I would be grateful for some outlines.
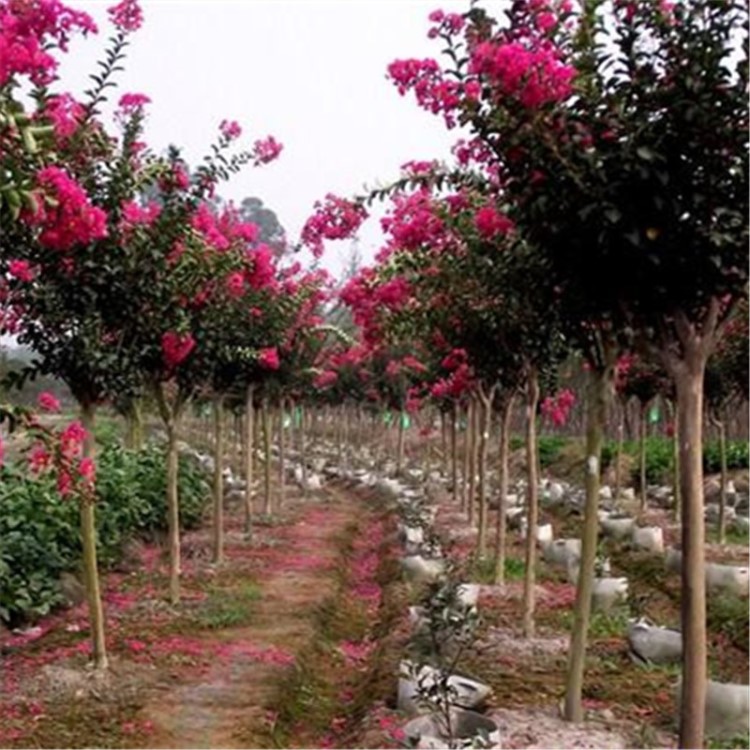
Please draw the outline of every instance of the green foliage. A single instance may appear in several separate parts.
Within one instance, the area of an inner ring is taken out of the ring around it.
[[[654,436],[646,438],[646,474],[648,483],[655,484],[670,481],[673,464],[673,446],[672,439]],[[749,467],[748,441],[742,440],[727,441],[727,465],[730,470],[745,469]],[[706,441],[703,447],[703,468],[706,473],[716,473],[720,470],[719,449],[718,441]],[[602,451],[602,466],[605,468],[614,462],[617,447],[615,441],[606,441]],[[633,480],[637,479],[638,468],[637,461],[640,449],[638,441],[626,441],[623,446],[624,453],[634,457],[636,461],[633,465]]]
[[[538,450],[540,466],[543,468],[549,467],[557,461],[564,446],[569,442],[569,438],[557,435],[543,435],[538,437]],[[510,451],[516,451],[525,447],[525,439],[518,436],[511,436],[509,443]]]
[[[81,556],[79,509],[76,503],[61,499],[51,478],[25,475],[16,469],[5,467],[0,485],[0,621],[12,624],[28,619],[33,620],[45,615],[64,600],[59,585],[60,573],[76,569]],[[119,559],[125,542],[134,537],[155,534],[166,529],[166,499],[164,454],[161,448],[150,446],[139,452],[128,452],[112,443],[100,453],[97,469],[97,523],[99,555],[103,565],[111,565]],[[196,466],[186,460],[180,467],[179,489],[181,504],[181,526],[192,529],[199,523],[209,494],[204,478]]]
[[[538,440],[538,449],[540,466],[543,468],[550,466],[559,456],[562,449],[568,440],[561,436],[549,435],[551,436],[540,436]]]
[[[261,597],[260,588],[253,582],[246,582],[237,588],[212,588],[204,605],[196,614],[194,621],[200,628],[213,629],[223,629],[247,624],[254,611],[254,605]]]
[[[740,597],[728,594],[709,597],[707,604],[707,624],[710,631],[720,633],[730,641],[737,648],[747,652],[750,638],[750,625],[748,621],[747,600]]]

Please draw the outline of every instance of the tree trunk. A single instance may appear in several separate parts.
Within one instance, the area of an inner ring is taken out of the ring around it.
[[[141,400],[138,398],[132,398],[129,403],[126,415],[126,427],[125,444],[126,448],[135,451],[141,450],[143,445],[143,424]]]
[[[264,452],[264,514],[269,516],[272,512],[271,477],[271,431],[269,413],[268,400],[264,397],[261,404],[262,428],[263,432]]]
[[[163,385],[159,384],[156,388],[155,393],[160,414],[167,433],[166,474],[167,526],[167,542],[169,553],[169,597],[171,605],[177,604],[180,599],[181,553],[180,539],[178,483],[179,467],[179,456],[177,447],[180,410],[179,406],[170,406],[163,389]]]
[[[703,748],[707,675],[705,568],[705,539],[703,495],[702,441],[703,386],[706,357],[695,353],[676,374],[678,425],[680,440],[680,479],[682,502],[682,588],[681,613],[683,644],[683,673],[680,728],[680,748]]]
[[[308,485],[307,454],[306,448],[307,444],[306,437],[305,413],[304,406],[300,406],[301,416],[299,434],[299,448],[301,469],[302,485],[302,494],[305,499],[308,495]]]
[[[451,477],[452,495],[454,503],[458,501],[458,443],[457,436],[459,408],[458,403],[454,402],[451,413]]]
[[[401,409],[398,414],[398,429],[396,465],[396,476],[402,476],[404,459],[405,433],[405,421],[406,413]]]
[[[470,457],[472,453],[472,433],[471,426],[473,422],[473,405],[470,399],[466,408],[466,412],[465,416],[466,422],[464,433],[463,447],[464,451],[462,469],[462,477],[463,481],[462,488],[462,496],[461,509],[464,513],[468,512],[469,504],[469,495]]]
[[[477,555],[480,560],[486,557],[487,517],[488,513],[487,482],[487,463],[491,426],[492,408],[496,389],[494,385],[488,392],[480,389],[481,406],[480,413],[479,481],[478,489],[479,515],[477,542]]]
[[[728,474],[727,465],[726,440],[726,429],[724,420],[717,418],[715,421],[719,433],[720,467],[721,474],[720,479],[720,497],[719,508],[718,531],[718,540],[719,544],[725,544],[726,540],[726,507]]]
[[[605,368],[592,367],[589,373],[586,446],[587,458],[585,488],[586,493],[581,557],[567,670],[564,716],[567,721],[579,722],[583,720],[582,693],[587,639],[591,607],[598,528],[598,518],[597,514],[600,484],[600,469],[603,429],[606,417],[606,409],[614,378],[614,364],[609,362]]]
[[[245,494],[244,501],[245,510],[244,527],[245,538],[249,540],[252,536],[252,497],[254,454],[255,447],[254,438],[255,419],[254,400],[254,384],[249,384],[246,389],[245,400],[244,445],[243,457],[244,461]]]
[[[538,523],[538,489],[536,419],[539,391],[538,374],[535,368],[531,368],[528,376],[527,391],[526,424],[527,431],[526,440],[527,478],[528,483],[527,494],[527,525],[523,606],[523,634],[525,638],[533,638],[534,632],[536,562],[536,531]]]
[[[470,409],[471,415],[469,429],[471,434],[470,443],[469,472],[468,511],[468,524],[473,526],[476,513],[476,499],[477,469],[479,449],[479,442],[478,438],[479,426],[479,404],[475,396],[472,396]]]
[[[285,420],[285,399],[282,398],[279,403],[279,433],[278,437],[279,451],[279,477],[278,508],[280,509],[285,505],[286,485],[285,479],[286,469],[286,453]]]
[[[625,408],[625,404],[621,403],[621,407],[617,429],[617,436],[615,472],[615,485],[614,498],[616,502],[618,501],[622,490],[622,462],[624,443],[624,417],[623,413]]]
[[[213,544],[212,559],[215,564],[220,564],[224,562],[223,537],[223,474],[224,452],[224,393],[214,394],[213,402],[214,422],[214,459],[215,463],[213,489],[213,529],[212,540]]]
[[[682,505],[680,485],[680,450],[679,427],[676,413],[674,413],[673,420],[673,427],[674,431],[673,440],[673,488],[674,510],[676,524],[681,522],[681,509]],[[675,405],[668,401],[673,412],[676,412]]]
[[[499,490],[498,513],[496,521],[495,554],[495,565],[494,584],[503,584],[505,580],[506,532],[507,493],[509,482],[508,468],[509,440],[510,426],[514,396],[513,393],[502,401],[500,417],[499,470]]]
[[[448,477],[449,469],[448,436],[448,426],[445,412],[441,408],[440,412],[441,440],[441,459],[442,473],[444,477]]]
[[[640,498],[640,512],[642,513],[646,510],[647,502],[646,457],[647,410],[648,403],[640,402],[639,425],[639,435],[640,439],[639,454]]]
[[[97,670],[107,670],[108,660],[105,642],[104,619],[97,560],[97,546],[94,503],[95,496],[81,498],[81,529],[83,553],[83,564],[84,580],[88,604],[94,663]],[[94,460],[96,453],[94,433],[95,421],[95,406],[91,403],[82,403],[81,408],[81,422],[86,434],[83,445],[83,456]]]

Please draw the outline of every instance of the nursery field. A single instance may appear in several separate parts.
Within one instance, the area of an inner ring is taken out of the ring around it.
[[[343,748],[750,748],[750,381],[748,92],[750,8],[745,0],[452,0],[449,12],[409,0],[287,3],[132,0],[0,0],[0,747]]]
[[[656,485],[647,510],[640,513],[627,486],[619,502],[602,499],[602,508],[616,508],[640,526],[663,530],[662,548],[639,549],[630,533],[615,539],[603,533],[597,553],[612,567],[608,575],[629,582],[624,596],[597,600],[591,621],[583,696],[585,722],[569,724],[560,715],[576,588],[567,569],[546,552],[551,540],[577,539],[581,523],[579,487],[548,476],[541,481],[540,552],[536,584],[536,629],[532,637],[522,635],[524,540],[514,508],[524,477],[511,477],[508,543],[502,584],[495,583],[494,559],[477,553],[477,532],[459,498],[453,499],[439,439],[406,434],[403,476],[394,479],[395,462],[385,454],[387,433],[376,435],[369,446],[353,428],[349,445],[339,444],[333,413],[306,440],[307,491],[299,483],[302,458],[296,445],[286,446],[283,503],[279,508],[279,447],[274,439],[271,514],[260,513],[263,480],[258,480],[252,534],[244,532],[244,510],[234,473],[242,457],[230,440],[224,467],[225,561],[220,566],[211,562],[208,455],[182,443],[184,496],[197,509],[184,520],[181,602],[170,605],[164,597],[168,582],[162,508],[151,510],[137,473],[149,475],[148,457],[159,452],[159,440],[137,453],[117,448],[118,437],[108,428],[100,478],[103,493],[125,472],[131,495],[108,498],[100,510],[102,542],[110,537],[109,505],[141,514],[141,524],[129,529],[120,519],[121,545],[102,557],[109,668],[105,674],[91,670],[86,606],[81,600],[55,601],[50,615],[32,607],[17,616],[18,627],[2,632],[3,694],[0,745],[15,747],[399,747],[419,742],[419,717],[436,695],[420,694],[409,664],[431,664],[477,686],[477,691],[452,697],[465,714],[489,722],[485,740],[498,731],[504,747],[677,747],[675,687],[680,664],[646,662],[634,655],[633,623],[640,617],[667,627],[679,628],[680,576],[668,569],[663,552],[676,542],[679,529]],[[747,683],[748,665],[747,590],[718,588],[708,600],[709,665],[712,679],[727,683]],[[727,543],[707,545],[707,560],[748,569],[747,530],[730,532]],[[747,736],[729,729],[715,747],[747,747]],[[489,530],[496,527],[496,472],[490,470]],[[747,471],[735,471],[741,509],[747,501]],[[199,420],[192,425],[204,448],[212,443]],[[257,471],[265,471],[265,455],[257,452]],[[63,568],[75,570],[74,556]],[[164,484],[154,490],[163,499]]]

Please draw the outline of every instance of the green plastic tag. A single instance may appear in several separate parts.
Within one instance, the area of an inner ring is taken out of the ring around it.
[[[660,422],[660,412],[658,406],[653,406],[649,411],[648,419],[650,424],[654,424]]]
[[[389,426],[392,422],[392,415],[390,411],[386,411],[383,416],[383,421],[385,425]]]
[[[291,426],[292,422],[292,418],[289,414],[285,413],[282,420],[283,425],[284,429],[287,429]]]
[[[408,429],[411,425],[411,421],[410,416],[406,413],[402,413],[401,416],[401,425],[403,429]]]

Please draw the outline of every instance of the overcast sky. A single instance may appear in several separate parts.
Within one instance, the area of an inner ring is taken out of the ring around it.
[[[395,58],[437,56],[440,44],[426,39],[428,13],[437,7],[461,11],[468,3],[452,0],[306,0],[143,0],[145,25],[134,35],[115,100],[124,92],[141,92],[151,97],[146,140],[158,151],[172,142],[183,147],[188,160],[195,164],[215,137],[222,118],[237,120],[244,128],[242,143],[249,147],[256,138],[272,134],[285,145],[280,160],[260,169],[249,168],[219,189],[222,196],[240,201],[244,196],[257,195],[276,213],[294,241],[315,200],[330,192],[349,195],[398,176],[398,166],[411,159],[447,158],[458,133],[446,130],[440,119],[418,109],[412,98],[402,97],[385,78],[387,64]],[[76,39],[61,70],[61,88],[80,95],[107,39],[106,8],[116,0],[89,2],[70,2],[95,16],[101,34],[88,40]],[[382,239],[376,222],[370,221],[360,234],[363,256],[370,258]],[[331,245],[323,265],[338,273],[349,250],[349,242]]]

